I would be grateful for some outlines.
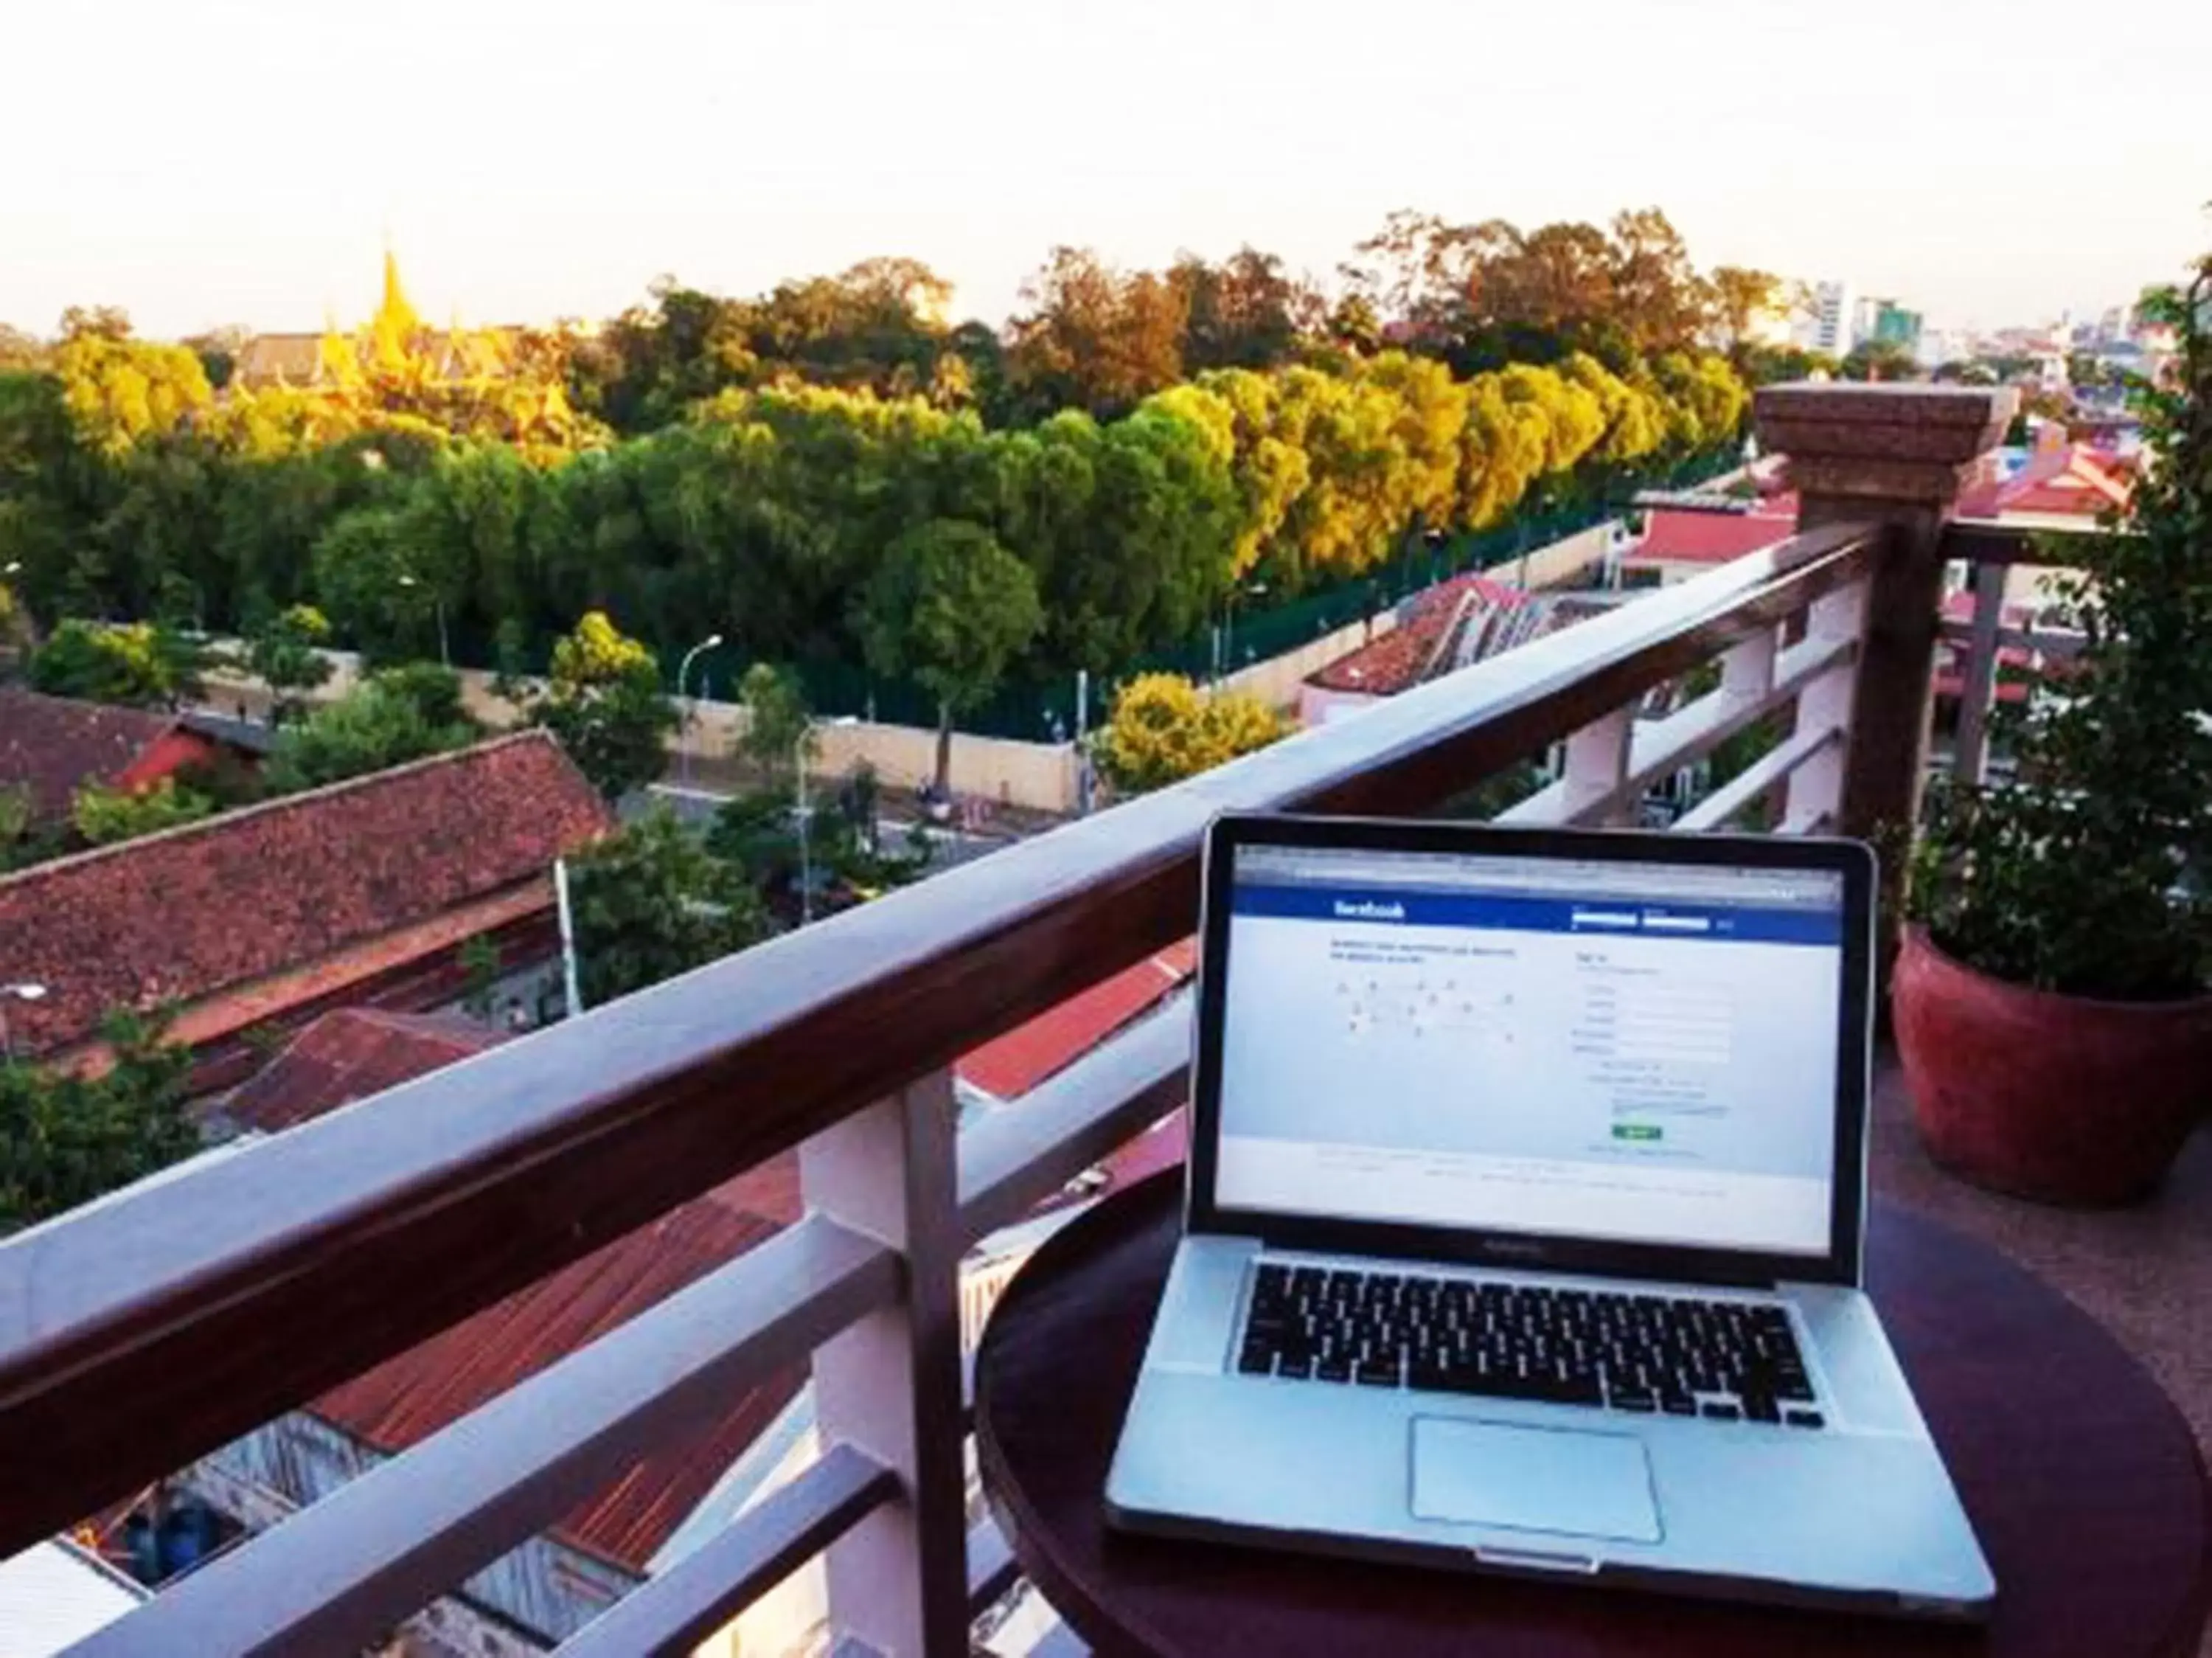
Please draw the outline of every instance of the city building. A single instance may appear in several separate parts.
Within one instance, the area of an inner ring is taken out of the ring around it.
[[[1870,334],[1875,341],[1898,345],[1906,350],[1917,353],[1923,326],[1922,313],[1906,308],[1893,300],[1883,299],[1875,302]]]
[[[550,865],[613,829],[613,813],[546,732],[533,730],[223,814],[195,823],[43,863],[0,879],[0,924],[10,978],[43,986],[43,997],[9,1011],[17,1053],[94,1069],[106,1061],[98,1027],[112,1009],[169,1010],[169,1037],[194,1049],[196,1093],[234,1083],[255,1069],[268,1037],[339,1005],[433,1008],[459,998],[466,978],[458,953],[471,939],[489,939],[507,971],[550,959],[557,948]]]
[[[1849,284],[1841,281],[1824,281],[1815,284],[1809,314],[1800,326],[1799,343],[1808,348],[1841,357],[1848,352],[1855,342],[1854,296]]]

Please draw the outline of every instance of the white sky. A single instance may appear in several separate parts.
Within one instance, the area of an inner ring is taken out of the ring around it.
[[[1053,242],[1089,243],[1122,264],[1163,262],[1183,247],[1218,258],[1247,240],[1324,276],[1395,206],[1533,223],[1662,205],[1703,265],[1740,262],[1899,296],[1946,323],[2032,322],[2122,302],[2212,243],[2212,127],[2203,88],[2212,51],[2212,0],[1438,0],[1437,3],[1097,0],[1092,4],[647,0],[599,5],[155,0],[0,0],[0,319],[45,332],[71,302],[124,304],[147,333],[173,334],[231,321],[276,330],[356,320],[373,304],[387,232],[421,309],[477,322],[613,314],[665,271],[717,291],[747,292],[880,253],[921,257],[957,283],[957,313],[1000,320]]]

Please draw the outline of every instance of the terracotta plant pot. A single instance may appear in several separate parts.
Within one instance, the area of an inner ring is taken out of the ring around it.
[[[1917,928],[1907,932],[1891,984],[1894,1030],[1920,1132],[1936,1161],[1980,1186],[2039,1201],[2087,1206],[2126,1204],[2153,1192],[2212,1101],[2212,997],[2158,1003],[2106,1002],[2020,987],[1972,970],[1942,953]]]

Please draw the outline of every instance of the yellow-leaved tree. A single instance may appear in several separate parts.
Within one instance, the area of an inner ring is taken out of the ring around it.
[[[1203,692],[1182,675],[1154,672],[1128,680],[1115,698],[1109,721],[1098,735],[1094,753],[1099,769],[1119,793],[1134,795],[1176,783],[1267,746],[1290,734],[1291,723],[1257,698],[1239,692]]]

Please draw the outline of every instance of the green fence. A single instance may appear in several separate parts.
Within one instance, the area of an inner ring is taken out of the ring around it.
[[[1689,489],[1741,465],[1741,453],[1731,447],[1664,468],[1641,469],[1609,481],[1597,499],[1532,508],[1491,530],[1425,539],[1409,534],[1396,557],[1361,576],[1272,605],[1255,599],[1233,608],[1192,640],[1148,655],[1120,674],[1090,683],[1089,720],[1101,722],[1120,682],[1143,672],[1172,672],[1201,680],[1272,658],[1389,608],[1436,583],[1469,571],[1492,569],[1619,515],[1638,489]],[[851,716],[931,728],[939,717],[934,700],[915,686],[876,679],[858,664],[805,661],[794,665],[814,711],[826,717]],[[1073,673],[1049,680],[1008,686],[987,704],[959,716],[958,729],[974,735],[1039,741],[1065,741],[1077,730],[1077,678]],[[746,663],[732,651],[704,653],[691,674],[691,689],[730,700]],[[672,674],[682,651],[656,644],[665,667]]]

